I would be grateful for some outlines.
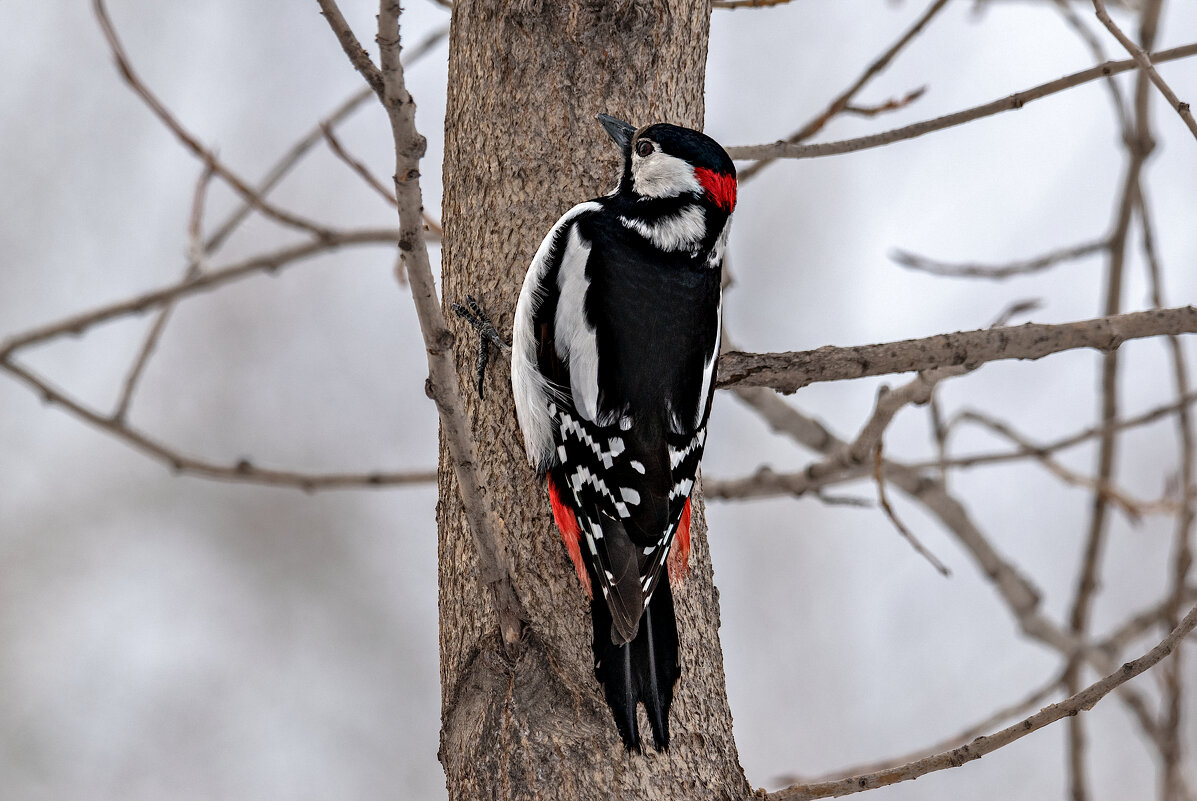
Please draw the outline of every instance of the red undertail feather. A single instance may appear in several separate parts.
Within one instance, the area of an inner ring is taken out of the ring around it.
[[[694,173],[712,201],[718,206],[730,214],[736,205],[737,186],[736,179],[734,175],[717,172],[706,168],[696,168]]]
[[[589,577],[582,559],[580,547],[580,530],[575,513],[563,500],[559,489],[551,476],[548,476],[548,485],[551,505],[554,517],[556,523],[587,597],[593,599],[593,594]],[[688,504],[685,518],[688,523]]]
[[[689,568],[691,508],[690,501],[687,498],[668,559],[667,565],[670,581],[676,584],[687,576]]]

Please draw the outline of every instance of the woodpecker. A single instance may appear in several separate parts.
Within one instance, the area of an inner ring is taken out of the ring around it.
[[[575,571],[592,603],[594,670],[625,746],[640,751],[637,706],[644,703],[657,751],[669,748],[668,714],[680,669],[677,631],[671,587],[687,574],[690,545],[690,497],[704,449],[720,340],[722,263],[736,197],[736,171],[721,145],[698,131],[661,122],[639,129],[609,115],[597,117],[623,154],[622,172],[614,192],[573,207],[556,222],[535,254],[520,293],[515,315],[511,365],[516,412],[531,465],[546,478],[550,505]]]

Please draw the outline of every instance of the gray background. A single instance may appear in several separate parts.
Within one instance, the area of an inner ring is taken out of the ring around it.
[[[0,794],[6,799],[440,798],[434,490],[430,488],[305,494],[181,478],[0,376]],[[728,328],[747,350],[775,350],[884,341],[984,326],[1013,299],[1044,298],[1037,322],[1095,317],[1104,278],[1100,257],[1003,284],[956,281],[905,272],[886,258],[894,246],[943,258],[1003,262],[1101,235],[1111,220],[1124,158],[1103,88],[1093,83],[1014,112],[877,151],[776,165],[742,191],[730,250],[738,283],[725,300]],[[917,507],[897,498],[898,513],[955,572],[945,581],[906,546],[879,510],[830,507],[810,498],[709,506],[729,691],[743,764],[754,787],[906,751],[956,732],[1050,676],[1056,658],[1020,638],[1006,609],[955,542]],[[421,391],[425,370],[411,299],[393,283],[389,250],[360,247],[187,301],[177,312],[131,410],[134,424],[196,456],[310,470],[427,468],[435,459],[435,412]],[[199,166],[120,81],[85,1],[0,3],[6,45],[0,52],[0,337],[175,280],[184,266],[186,219]],[[136,68],[189,127],[252,180],[293,140],[360,85],[312,3],[114,0],[111,11]],[[805,0],[774,9],[714,12],[708,73],[707,131],[727,145],[776,140],[819,111],[922,11],[921,5]],[[836,119],[823,138],[854,136],[974,105],[1090,65],[1093,59],[1047,3],[997,3],[982,13],[956,2],[860,99],[876,103],[928,83],[928,94],[908,109],[873,120]],[[1046,609],[1058,618],[1068,608],[1090,497],[1027,465],[964,471],[952,482],[992,541],[1045,590]],[[1095,415],[1098,355],[1074,351],[1036,363],[996,363],[942,388],[948,409],[979,405],[1042,440],[1086,426]],[[1193,225],[1197,146],[1176,116],[1156,102],[1159,151],[1147,167],[1171,306],[1197,302],[1197,226]],[[1052,727],[967,767],[874,793],[886,799],[1057,798],[1064,796],[1063,727]],[[100,409],[110,409],[148,320],[135,317],[21,355],[30,365]],[[1094,624],[1099,632],[1162,594],[1172,523],[1152,517],[1136,527],[1116,514]],[[276,194],[287,207],[342,226],[393,225],[394,214],[322,148]],[[1155,769],[1126,712],[1111,699],[1092,712],[1092,777],[1098,799],[1148,797]],[[810,456],[774,438],[729,395],[718,397],[705,472],[727,478],[768,464],[795,470]],[[430,146],[424,186],[430,209],[438,206],[446,50],[444,43],[407,75]],[[1125,487],[1155,497],[1176,465],[1173,427],[1165,422],[1128,435],[1118,466]],[[1136,412],[1171,400],[1171,377],[1161,341],[1126,345],[1123,408]],[[793,400],[848,435],[868,416],[879,381],[811,386]],[[385,177],[391,169],[386,118],[371,104],[340,129],[341,139]],[[932,456],[925,411],[906,410],[887,437],[887,452],[907,460]],[[290,234],[256,221],[236,235],[218,264],[290,240]],[[1197,39],[1197,4],[1168,2],[1159,43],[1165,47]],[[409,43],[448,20],[443,8],[412,0],[403,21]],[[1182,98],[1197,100],[1197,59],[1161,68]],[[1143,309],[1149,298],[1139,256],[1130,260],[1126,305]],[[344,3],[362,39],[371,41],[376,5]],[[1197,742],[1197,673],[1190,648],[1188,742]],[[236,205],[229,190],[213,185],[208,222]],[[960,451],[990,449],[997,441],[972,431],[954,441]],[[1092,447],[1064,454],[1068,465],[1091,471]],[[875,490],[863,481],[847,490],[871,499]]]

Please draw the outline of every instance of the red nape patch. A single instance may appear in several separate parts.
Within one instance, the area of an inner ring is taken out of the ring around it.
[[[695,168],[695,175],[712,201],[730,215],[736,205],[737,189],[737,183],[734,175],[721,173],[705,168]]]
[[[675,536],[674,542],[669,555],[667,564],[670,580],[673,584],[677,584],[687,576],[689,571],[690,537],[691,507],[689,498],[687,498]]]
[[[580,530],[575,513],[564,501],[559,490],[552,477],[548,476],[548,485],[551,505],[556,524],[559,529],[574,567],[588,598],[593,599],[593,594],[589,577],[582,559],[579,540]],[[687,516],[688,521],[688,505]]]

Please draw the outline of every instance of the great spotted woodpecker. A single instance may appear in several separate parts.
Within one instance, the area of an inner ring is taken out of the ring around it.
[[[534,257],[519,296],[512,343],[512,382],[518,419],[532,466],[546,477],[552,511],[580,581],[591,600],[595,673],[627,749],[640,750],[637,707],[644,703],[657,750],[669,747],[668,715],[679,668],[677,628],[670,585],[687,573],[690,544],[690,498],[705,443],[721,324],[721,268],[736,196],[736,168],[721,146],[701,132],[663,123],[640,129],[604,114],[598,118],[623,153],[623,170],[613,193],[575,206],[554,225]]]

